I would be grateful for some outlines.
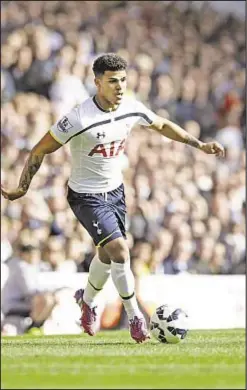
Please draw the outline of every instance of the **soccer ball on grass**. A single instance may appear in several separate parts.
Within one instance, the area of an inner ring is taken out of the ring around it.
[[[188,317],[186,313],[180,308],[174,309],[169,306],[165,304],[157,307],[150,320],[150,331],[152,336],[156,338],[159,342],[164,343],[170,343],[174,344],[178,343],[186,337],[188,330]]]

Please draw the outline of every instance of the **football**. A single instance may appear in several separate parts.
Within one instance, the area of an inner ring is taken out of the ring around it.
[[[157,307],[150,320],[150,331],[152,336],[162,343],[170,343],[174,344],[178,343],[186,337],[188,330],[188,316],[182,309],[178,308],[173,308],[165,304]]]

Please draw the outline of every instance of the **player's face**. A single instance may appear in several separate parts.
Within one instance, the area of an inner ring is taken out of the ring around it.
[[[125,93],[127,84],[126,77],[126,73],[125,69],[120,71],[105,71],[104,75],[103,75],[95,80],[96,85],[99,93],[109,104],[116,105],[120,104],[124,93]]]

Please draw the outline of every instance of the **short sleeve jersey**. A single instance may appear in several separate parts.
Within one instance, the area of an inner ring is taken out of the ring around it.
[[[121,168],[121,157],[124,152],[125,144],[126,140],[129,135],[132,128],[137,124],[145,126],[149,126],[154,122],[156,115],[142,103],[131,97],[124,97],[121,103],[116,110],[111,112],[102,110],[98,105],[94,97],[90,97],[81,104],[72,109],[70,112],[56,122],[50,129],[50,133],[60,144],[70,143],[71,156],[72,162],[71,173],[68,184],[71,189],[80,193],[101,193],[113,190],[119,186],[123,180]]]

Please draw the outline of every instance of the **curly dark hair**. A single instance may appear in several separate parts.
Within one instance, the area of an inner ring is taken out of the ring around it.
[[[99,76],[103,75],[105,71],[111,71],[126,70],[127,66],[127,62],[121,57],[118,55],[114,53],[108,53],[99,57],[94,61],[93,66],[93,71],[96,77]]]

